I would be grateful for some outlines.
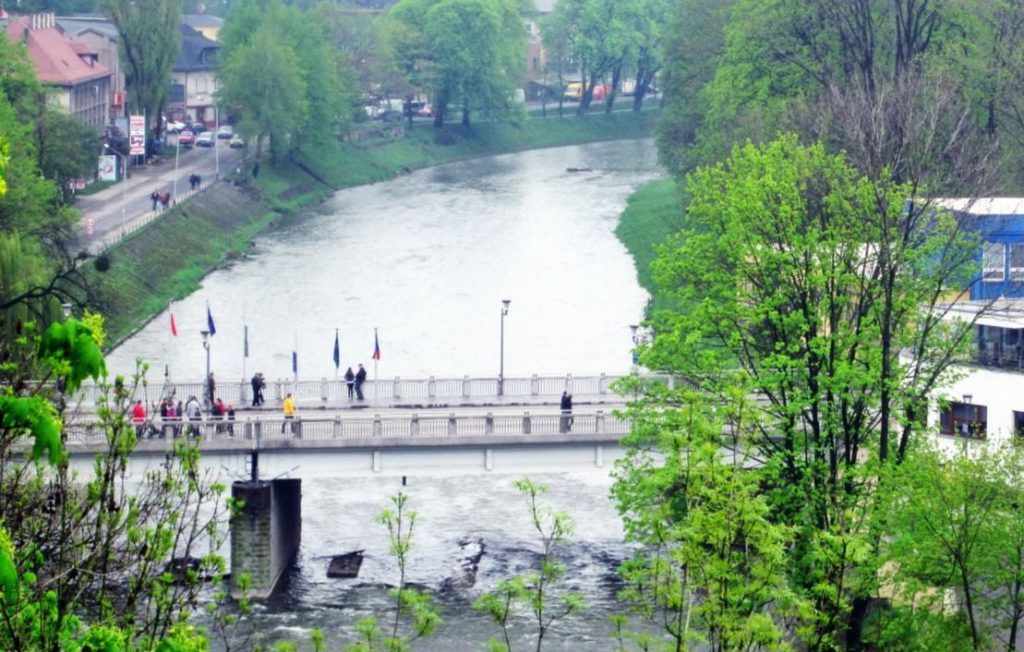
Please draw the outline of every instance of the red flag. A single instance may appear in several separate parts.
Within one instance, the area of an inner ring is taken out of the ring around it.
[[[170,327],[172,336],[177,336],[178,334],[174,317],[173,312],[170,312]]]

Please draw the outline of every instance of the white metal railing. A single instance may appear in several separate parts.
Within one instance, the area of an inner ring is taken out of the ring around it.
[[[483,400],[499,400],[497,377],[464,377],[458,378],[383,379],[365,382],[362,389],[366,401],[375,405],[386,405]],[[505,377],[501,401],[556,399],[565,390],[577,396],[616,396],[611,387],[614,382],[627,376],[622,375],[570,376]],[[279,379],[266,381],[264,400],[271,405],[279,405],[289,392],[299,405],[348,402],[348,391],[344,379],[297,380]],[[139,388],[135,397],[151,407],[165,397],[172,396],[184,402],[191,396],[203,399],[204,385],[202,381],[149,383]],[[240,407],[252,404],[252,390],[250,381],[225,382],[219,379],[215,386],[215,396],[226,403]],[[87,409],[99,402],[101,389],[94,384],[84,384],[71,402]],[[669,375],[643,375],[645,380],[673,385],[675,380]]]
[[[260,417],[241,420],[206,419],[191,421],[186,419],[150,420],[138,426],[141,437],[171,439],[177,437],[192,436],[208,441],[231,438],[257,440],[261,449],[274,448],[276,442],[298,439],[319,441],[342,440],[405,440],[451,438],[459,444],[483,443],[495,437],[529,435],[541,437],[558,434],[579,435],[582,440],[589,434],[616,435],[629,434],[630,422],[603,411],[575,413],[568,417],[560,412],[532,413],[527,411],[520,413],[420,416],[416,414],[343,418],[339,415],[286,420],[281,417]],[[68,445],[92,447],[103,445],[107,437],[96,423],[78,423],[67,426]]]

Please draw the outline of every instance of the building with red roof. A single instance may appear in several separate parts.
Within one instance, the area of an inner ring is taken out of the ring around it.
[[[109,119],[109,112],[112,72],[100,62],[98,53],[86,44],[69,40],[56,25],[53,14],[34,14],[32,15],[11,17],[5,26],[5,33],[11,41],[24,44],[39,80],[44,84],[57,90],[54,99],[63,111],[102,133]]]

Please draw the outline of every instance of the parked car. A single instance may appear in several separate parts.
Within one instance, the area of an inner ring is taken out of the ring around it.
[[[180,121],[168,121],[166,124],[166,131],[170,133],[179,133],[187,128],[187,126],[184,122]]]
[[[244,140],[240,136],[236,135],[230,139],[229,143],[229,147],[233,149],[236,148],[244,148],[245,144]]]
[[[431,105],[426,104],[416,111],[416,115],[423,117],[433,117],[433,110]]]
[[[191,126],[191,130],[196,134],[206,132],[207,128],[204,122],[194,122]]]
[[[202,147],[213,147],[215,143],[214,136],[213,132],[208,131],[200,134],[196,137],[195,142],[196,145]]]
[[[178,135],[178,144],[179,146],[188,148],[192,147],[196,140],[195,134],[191,131],[186,129],[181,131]]]
[[[230,125],[221,125],[218,129],[216,134],[218,139],[231,139],[234,135],[233,127]]]

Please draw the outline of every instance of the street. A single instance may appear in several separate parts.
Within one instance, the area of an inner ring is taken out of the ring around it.
[[[194,147],[190,150],[182,149],[177,169],[175,169],[175,153],[176,137],[172,135],[164,157],[157,163],[130,167],[127,182],[122,180],[97,193],[79,198],[73,206],[81,213],[82,246],[95,254],[104,244],[116,240],[121,231],[131,232],[131,226],[152,213],[151,192],[170,193],[174,204],[175,194],[179,200],[189,192],[189,175],[199,174],[206,183],[228,176],[243,159],[246,149],[229,149],[226,140],[217,139],[215,147],[208,148]],[[90,219],[92,228],[92,234],[86,233]],[[219,166],[216,158],[219,149]]]

